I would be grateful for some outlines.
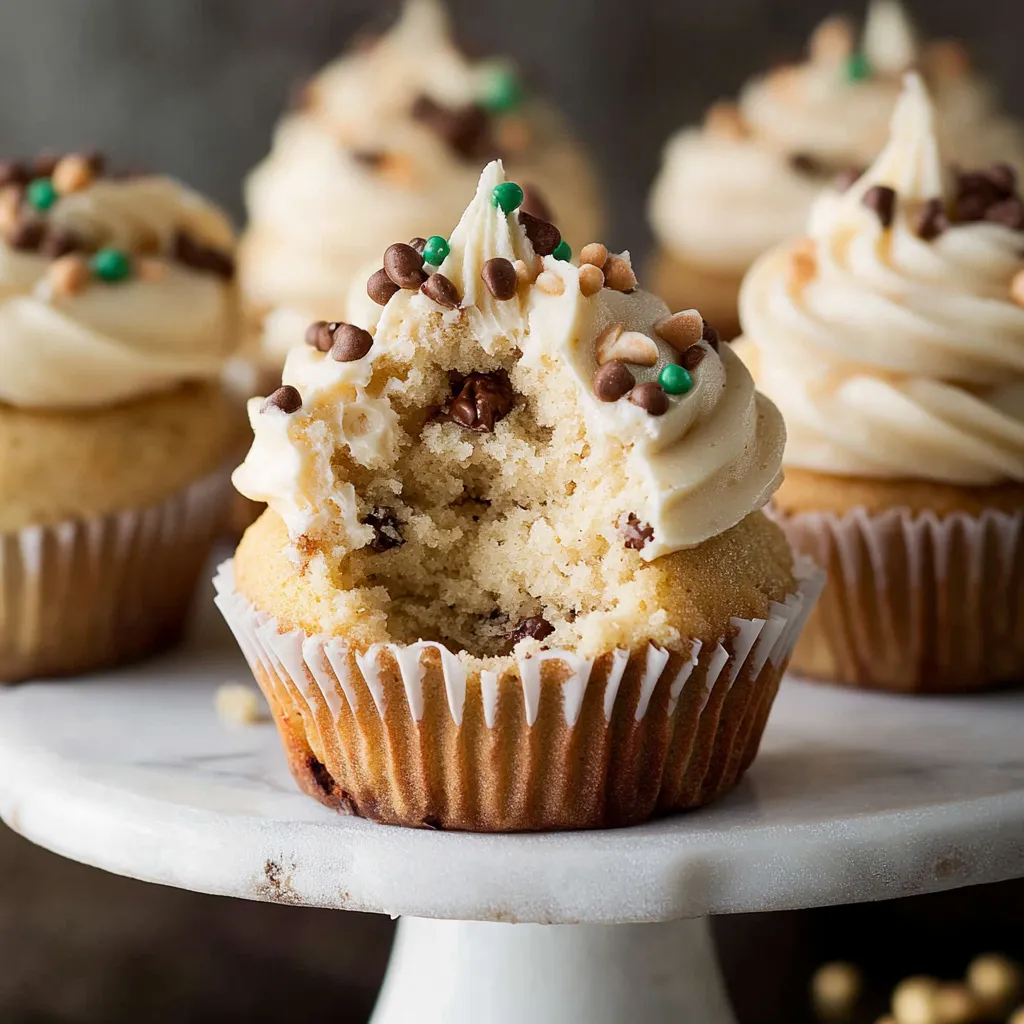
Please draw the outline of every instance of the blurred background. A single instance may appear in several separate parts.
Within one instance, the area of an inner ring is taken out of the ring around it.
[[[0,141],[4,156],[28,155],[43,148],[103,148],[119,165],[171,172],[225,204],[242,223],[240,180],[268,148],[272,125],[295,88],[343,47],[358,28],[386,25],[395,12],[390,0],[10,0],[0,5]],[[131,882],[64,861],[0,830],[0,1022],[175,1022],[195,1020],[304,1021],[329,1013],[340,1024],[366,1021],[384,968],[393,926],[385,918],[236,902]],[[798,54],[815,23],[836,9],[861,17],[864,4],[815,0],[522,0],[512,3],[448,0],[460,34],[472,52],[508,53],[517,58],[531,83],[557,101],[597,157],[614,218],[607,241],[641,255],[649,243],[642,208],[666,135],[698,117],[713,99],[733,94],[751,72]],[[1024,956],[1024,882],[872,905],[719,919],[716,929],[736,1009],[744,1024],[797,1024],[810,1018],[805,990],[812,967],[831,957],[847,957],[866,966],[872,988],[864,1021],[875,1020],[887,986],[904,974],[921,971],[958,976],[973,953],[993,948]],[[1010,111],[1024,116],[1024,67],[1020,60],[1024,4],[987,0],[912,0],[907,4],[924,35],[960,37],[998,86]]]

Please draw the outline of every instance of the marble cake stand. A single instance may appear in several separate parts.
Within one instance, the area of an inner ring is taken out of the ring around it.
[[[1024,694],[929,700],[872,697],[788,681],[777,703],[761,753],[749,777],[734,794],[708,810],[621,831],[527,836],[482,836],[389,828],[338,816],[296,792],[271,725],[228,728],[214,714],[213,691],[223,681],[248,678],[245,665],[212,615],[202,618],[185,650],[141,667],[68,683],[36,683],[0,692],[0,814],[14,830],[57,853],[134,878],[236,897],[404,916],[373,1024],[649,1024],[684,1021],[723,1024],[733,1020],[715,962],[704,915],[879,899],[1024,876]]]

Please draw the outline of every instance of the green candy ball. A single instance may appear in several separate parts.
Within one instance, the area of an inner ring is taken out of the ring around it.
[[[571,248],[563,238],[552,252],[553,257],[557,260],[569,262],[573,254]]]
[[[488,81],[485,92],[482,98],[482,104],[491,114],[499,114],[511,112],[522,103],[524,96],[522,87],[517,76],[512,70],[502,69],[495,72]]]
[[[492,194],[492,204],[501,209],[504,214],[508,215],[521,206],[524,200],[524,191],[516,182],[502,182],[494,187]]]
[[[872,73],[871,66],[866,54],[860,50],[850,54],[846,62],[845,69],[846,77],[849,82],[856,82],[864,80],[870,77]]]
[[[434,235],[427,239],[423,250],[424,262],[432,266],[440,266],[450,253],[450,247],[446,239],[441,236]]]
[[[687,393],[693,386],[693,380],[689,370],[677,364],[666,364],[661,371],[658,380],[666,394],[679,395]]]
[[[131,261],[127,254],[118,249],[106,248],[96,252],[92,258],[90,266],[94,275],[104,281],[111,283],[122,281],[131,275]]]
[[[50,178],[42,177],[33,180],[27,185],[26,194],[29,203],[36,209],[42,211],[48,210],[54,204],[58,197],[57,192]]]

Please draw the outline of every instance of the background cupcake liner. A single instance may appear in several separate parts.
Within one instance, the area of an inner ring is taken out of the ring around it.
[[[689,659],[650,645],[634,653],[618,649],[590,661],[563,650],[548,650],[520,659],[504,679],[489,671],[468,677],[458,656],[434,642],[376,645],[360,655],[339,639],[284,630],[234,590],[232,562],[222,565],[216,579],[217,601],[273,710],[293,773],[304,790],[330,806],[390,824],[483,831],[595,828],[633,824],[657,814],[704,804],[733,787],[754,758],[776,691],[796,639],[823,582],[823,575],[804,559],[798,567],[799,588],[782,603],[773,603],[767,620],[733,618],[734,634],[711,646],[694,639]]]
[[[776,509],[770,511],[796,549],[826,569],[829,581],[793,655],[792,668],[798,672],[860,687],[909,692],[949,692],[975,690],[1019,681],[1024,675],[1024,511],[1012,514],[991,510],[975,517],[961,512],[940,518],[933,513],[913,514],[907,509],[893,509],[874,516],[859,508],[845,514],[805,513],[789,516]]]
[[[28,527],[0,536],[0,682],[16,682],[27,678],[80,673],[141,657],[177,641],[200,574],[229,504],[230,484],[225,470],[203,478],[155,506],[94,519]]]

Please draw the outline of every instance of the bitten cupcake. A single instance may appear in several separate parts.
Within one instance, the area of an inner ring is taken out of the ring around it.
[[[222,213],[189,190],[165,177],[105,177],[100,157],[75,154],[0,164],[0,594],[0,681],[82,672],[149,654],[178,637],[191,596],[230,493],[224,463],[238,436],[238,410],[223,397],[218,378],[236,336],[237,305],[232,277],[233,233]]]
[[[251,174],[245,186],[250,223],[240,250],[240,280],[251,330],[257,335],[265,376],[278,383],[287,348],[309,320],[339,318],[339,298],[392,241],[426,237],[440,224],[454,224],[472,195],[482,165],[500,153],[527,189],[527,205],[533,214],[550,219],[553,210],[571,244],[578,245],[597,234],[600,204],[591,167],[560,116],[544,102],[526,91],[510,62],[502,60],[470,60],[455,44],[440,0],[406,0],[403,15],[386,34],[361,44],[317,75],[303,91],[300,107],[287,115],[277,129],[271,153]]]
[[[845,192],[823,195],[811,219],[809,236],[770,251],[756,263],[742,287],[741,312],[745,333],[738,346],[760,387],[777,402],[787,421],[786,479],[773,504],[779,521],[795,545],[828,569],[829,583],[793,660],[799,672],[856,686],[914,692],[971,690],[1015,682],[1024,674],[1024,299],[1024,210],[1012,168],[1000,163],[981,171],[952,171],[936,138],[935,111],[920,78],[910,75],[893,118],[890,142],[869,170]]]
[[[959,157],[973,167],[998,159],[1024,168],[1024,138],[1018,125],[1002,115],[988,85],[972,72],[964,50],[956,43],[938,41],[921,47],[900,5],[889,0],[872,0],[860,45],[856,44],[853,26],[843,17],[830,17],[813,33],[806,62],[780,67],[748,83],[737,103],[721,102],[710,108],[703,127],[685,129],[669,140],[650,201],[649,216],[659,249],[654,268],[654,288],[670,302],[685,305],[698,299],[727,339],[738,334],[737,301],[741,278],[759,254],[802,231],[815,196],[838,174],[864,169],[882,148],[903,72],[919,66],[934,94],[942,125]]]
[[[795,561],[781,531],[759,511],[778,485],[785,430],[777,410],[754,390],[750,375],[694,309],[676,313],[637,286],[628,259],[591,242],[575,266],[556,226],[522,211],[523,191],[495,161],[485,169],[475,196],[433,265],[408,244],[393,243],[368,288],[383,308],[371,332],[350,324],[317,324],[287,359],[282,388],[250,405],[255,444],[233,479],[242,493],[270,505],[218,576],[218,601],[271,705],[295,776],[304,790],[330,806],[393,824],[491,831],[620,826],[709,801],[733,787],[753,758],[788,655],[816,590],[815,569]]]

